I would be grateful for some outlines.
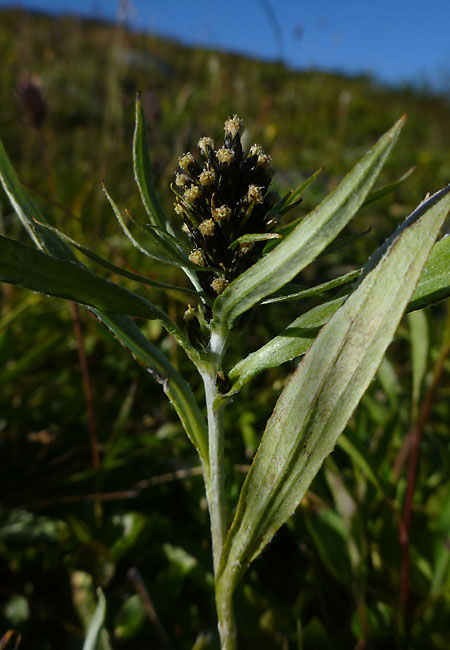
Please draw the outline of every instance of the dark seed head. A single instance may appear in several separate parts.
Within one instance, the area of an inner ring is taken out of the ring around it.
[[[214,297],[222,293],[233,280],[258,260],[264,247],[264,241],[229,246],[242,235],[271,232],[278,223],[268,215],[274,204],[273,193],[268,191],[272,174],[271,159],[259,145],[252,145],[247,155],[243,152],[240,136],[243,121],[235,115],[225,121],[223,146],[215,150],[213,140],[209,137],[201,137],[198,144],[202,159],[199,163],[189,151],[179,158],[179,168],[176,173],[174,190],[177,196],[174,206],[177,214],[183,218],[182,230],[187,234],[194,247],[189,256],[190,261],[200,266],[211,267],[211,273],[201,272],[199,279],[204,292]]]

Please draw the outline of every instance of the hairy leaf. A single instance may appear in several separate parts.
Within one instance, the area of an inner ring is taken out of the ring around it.
[[[326,323],[345,300],[345,296],[325,303],[314,308],[303,314],[292,322],[278,335],[259,349],[237,363],[231,370],[229,376],[234,382],[228,395],[234,395],[247,383],[261,372],[272,367],[276,367],[305,353],[311,345],[319,329]],[[446,236],[436,243],[423,270],[421,277],[407,308],[409,312],[428,306],[450,295],[450,237]],[[320,287],[325,288],[327,283],[309,289],[303,290],[295,295],[300,298],[318,294],[319,292],[307,294]],[[362,268],[349,273],[357,275],[362,274]],[[276,302],[278,299],[269,299],[263,303]],[[285,297],[285,299],[293,299],[294,293]],[[350,275],[341,276],[342,280]],[[330,282],[338,282],[339,278]]]
[[[196,447],[205,465],[208,464],[206,425],[189,386],[159,350],[146,340],[139,329],[128,316],[103,312],[96,309],[91,309],[97,318],[108,327],[137,360],[141,361],[151,371],[168,379],[164,386],[167,395],[178,414],[188,436]],[[45,222],[44,218],[22,186],[12,166],[0,140],[0,179],[21,221],[37,245],[51,255],[71,260],[84,270],[67,244],[53,231],[34,222],[34,217]],[[177,329],[177,338],[191,359],[196,360],[197,353],[184,338],[180,339],[180,333]]]
[[[235,365],[230,371],[229,376],[233,383],[232,387],[228,395],[232,395],[236,393],[253,378],[265,369],[276,367],[305,353],[311,346],[321,327],[326,324],[334,313],[344,302],[346,298],[342,297],[335,300],[313,308],[295,320],[279,335]]]
[[[149,249],[136,240],[130,231],[117,205],[109,194],[103,185],[103,190],[124,233],[134,246],[143,254],[164,264],[181,267],[180,266],[197,270],[201,270],[199,266],[194,265],[167,241],[161,236],[154,232],[154,242],[157,244],[158,250]]]
[[[317,257],[338,234],[352,218],[365,199],[394,144],[404,123],[403,117],[384,135],[343,180],[337,188],[315,209],[273,250],[233,281],[215,301],[213,309],[213,316],[216,327],[231,327],[236,318],[255,304],[287,283]]]
[[[73,261],[57,259],[40,251],[23,245],[13,240],[0,236],[0,280],[11,284],[15,284],[41,293],[71,300],[94,307],[102,311],[126,314],[151,319],[167,320],[167,316],[161,310],[145,299],[124,289],[110,281],[100,278]]]
[[[433,244],[450,209],[450,185],[422,204],[369,261],[362,280],[357,289],[323,329],[284,389],[268,422],[261,442],[241,492],[238,508],[223,551],[218,582],[219,597],[226,598],[245,569],[297,507],[324,460],[333,449],[339,436],[375,374],[417,283]]]
[[[61,231],[45,224],[41,224],[43,228],[46,228],[56,233],[61,239],[70,244],[79,251],[86,257],[94,262],[116,274],[130,279],[136,282],[150,286],[159,289],[177,291],[191,295],[198,296],[198,292],[192,289],[155,281],[145,277],[126,270],[106,260],[88,248],[80,244]]]
[[[129,351],[136,360],[148,368],[162,386],[166,394],[172,403],[182,423],[189,438],[196,448],[205,466],[208,467],[208,448],[206,424],[191,389],[189,385],[174,368],[160,350],[149,342],[132,320],[126,316],[107,314],[102,314],[98,316],[108,328]]]

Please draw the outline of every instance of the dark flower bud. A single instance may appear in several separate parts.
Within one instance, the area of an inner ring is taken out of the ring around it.
[[[186,330],[189,342],[197,349],[206,347],[207,341],[201,329],[199,320],[195,310],[190,304],[184,314],[184,321],[186,326]]]
[[[253,144],[247,155],[243,151],[240,136],[243,121],[236,115],[225,120],[223,145],[215,149],[213,140],[209,137],[200,138],[198,145],[203,161],[200,165],[191,153],[185,153],[180,157],[173,190],[176,194],[175,211],[183,220],[182,231],[186,233],[193,247],[189,257],[190,262],[205,268],[198,276],[199,284],[206,295],[213,299],[225,291],[231,282],[258,260],[265,246],[264,240],[237,246],[232,242],[247,234],[264,234],[273,230],[278,223],[269,213],[274,204],[274,197],[268,190],[272,174],[271,159],[259,145]]]
[[[219,370],[217,374],[216,383],[217,390],[222,394],[226,393],[230,390],[231,386],[231,382],[227,374],[223,370]]]

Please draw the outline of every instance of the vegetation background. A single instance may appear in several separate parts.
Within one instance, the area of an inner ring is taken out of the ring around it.
[[[21,634],[20,647],[41,650],[80,649],[95,600],[95,586],[101,586],[106,594],[109,640],[102,638],[102,648],[168,648],[163,627],[173,649],[212,648],[217,645],[208,518],[196,456],[158,385],[124,352],[88,311],[2,284],[0,312],[0,636],[12,628]],[[120,265],[150,277],[171,281],[176,271],[150,263],[125,242],[101,190],[102,179],[120,205],[139,215],[142,211],[132,172],[131,150],[135,92],[141,91],[148,123],[154,169],[164,207],[172,213],[170,184],[179,154],[195,149],[199,136],[221,137],[224,118],[236,113],[245,120],[247,144],[259,141],[274,159],[276,188],[286,192],[322,166],[326,169],[308,191],[295,217],[316,205],[385,130],[405,111],[410,116],[401,138],[381,175],[380,186],[396,180],[414,165],[415,170],[395,192],[364,208],[345,233],[357,237],[351,244],[319,259],[299,280],[306,285],[324,281],[360,265],[424,196],[450,182],[450,105],[448,96],[415,87],[388,88],[367,77],[349,77],[314,71],[294,71],[279,63],[266,63],[230,54],[187,47],[146,34],[132,33],[125,26],[11,10],[0,11],[0,136],[21,178],[55,226]],[[449,310],[444,302],[404,319],[384,365],[346,430],[347,447],[337,447],[296,514],[251,569],[237,595],[236,608],[242,646],[250,649],[450,648],[450,455]],[[232,512],[248,463],[292,364],[262,374],[226,411],[229,507]],[[230,362],[265,342],[300,313],[298,303],[256,309],[253,321],[230,351]],[[144,324],[145,334],[160,345],[202,396],[199,379],[156,321]],[[4,194],[0,194],[0,233],[30,244]],[[187,303],[176,294],[152,291],[154,298],[179,322]],[[408,541],[400,535],[407,482],[415,479],[415,494]],[[406,592],[401,568],[408,552],[410,559]],[[413,468],[411,449],[420,442],[418,465]]]

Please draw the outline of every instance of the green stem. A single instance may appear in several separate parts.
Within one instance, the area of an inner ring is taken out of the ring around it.
[[[219,620],[219,632],[221,644],[221,650],[236,650],[236,628],[233,609],[232,596],[232,591],[230,590],[224,595],[220,590],[216,589],[216,601]]]
[[[217,374],[220,367],[220,362],[226,343],[226,334],[213,331],[211,337],[209,353],[210,358],[209,362],[201,373],[204,383],[208,425],[208,438],[209,470],[206,479],[206,487],[211,526],[214,573],[217,580],[220,562],[226,535],[225,475],[224,464],[224,454],[223,405],[222,401],[215,401],[219,394],[216,386]],[[232,605],[231,592],[226,598],[222,598],[216,584],[216,603],[219,621],[219,631],[222,650],[236,650],[236,633]]]
[[[224,470],[224,443],[222,409],[213,405],[217,395],[216,382],[217,372],[215,367],[209,372],[203,375],[207,411],[208,429],[209,473],[209,478],[207,482],[208,502],[210,514],[214,569],[215,576],[217,574],[225,537],[226,529],[224,487],[225,489]]]

